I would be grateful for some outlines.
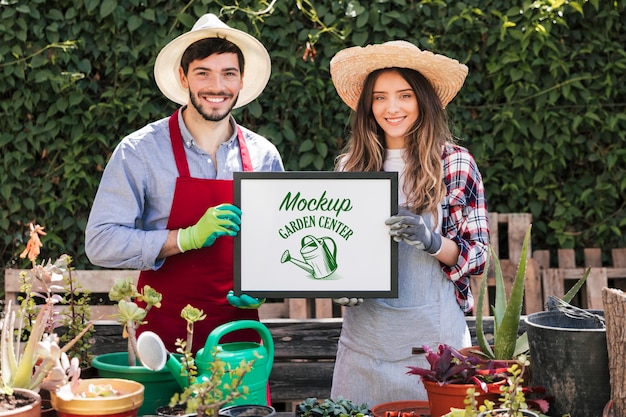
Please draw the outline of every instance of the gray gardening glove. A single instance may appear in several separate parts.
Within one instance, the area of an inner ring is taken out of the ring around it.
[[[363,298],[356,298],[342,297],[340,298],[336,298],[332,299],[333,302],[339,305],[348,307],[353,306],[357,306],[363,303]]]
[[[423,217],[405,210],[401,210],[398,214],[387,219],[384,223],[390,227],[389,234],[398,242],[403,241],[410,245],[423,250],[430,254],[436,254],[440,251],[442,244],[442,240],[441,236],[438,232],[430,230]]]

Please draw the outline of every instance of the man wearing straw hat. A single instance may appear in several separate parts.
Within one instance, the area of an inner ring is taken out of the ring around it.
[[[86,228],[86,253],[92,263],[109,268],[140,269],[139,290],[146,284],[163,294],[162,308],[151,310],[141,331],[152,330],[162,338],[168,350],[175,351],[175,339],[185,337],[185,323],[179,312],[188,304],[203,310],[208,317],[195,325],[193,352],[203,346],[207,336],[216,326],[229,321],[258,318],[257,308],[265,301],[244,295],[238,297],[229,292],[233,284],[233,238],[239,230],[241,212],[233,203],[233,171],[284,171],[282,160],[275,146],[263,137],[237,124],[231,113],[232,109],[241,107],[257,98],[269,80],[271,64],[268,52],[257,39],[241,31],[229,27],[212,14],[204,14],[190,31],[174,39],[162,49],[156,59],[154,71],[156,83],[166,97],[182,106],[171,116],[154,122],[124,138],[115,150],[104,172]],[[259,340],[255,331],[229,333],[221,341]]]

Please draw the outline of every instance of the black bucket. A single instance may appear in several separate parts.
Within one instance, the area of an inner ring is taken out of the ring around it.
[[[555,399],[548,414],[557,417],[569,413],[574,417],[601,417],[603,409],[611,395],[606,336],[606,330],[599,325],[597,320],[590,318],[581,319],[568,317],[562,311],[547,311],[527,315],[526,320],[530,351],[531,373],[531,386],[544,386],[548,395],[553,395]],[[603,316],[603,310],[586,310],[592,313]]]

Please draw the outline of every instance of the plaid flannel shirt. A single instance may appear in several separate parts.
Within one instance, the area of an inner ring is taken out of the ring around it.
[[[447,188],[447,194],[443,206],[443,214],[442,235],[456,242],[460,249],[460,253],[457,264],[451,267],[442,264],[443,270],[455,286],[457,300],[462,310],[466,313],[471,313],[474,306],[474,301],[470,286],[470,275],[478,275],[483,272],[488,254],[489,230],[487,204],[481,175],[473,157],[465,148],[448,143],[444,148],[442,156],[443,160],[444,181]]]

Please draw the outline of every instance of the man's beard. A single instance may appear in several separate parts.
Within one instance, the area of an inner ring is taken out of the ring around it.
[[[191,103],[198,113],[207,121],[218,122],[228,117],[233,108],[237,102],[238,98],[238,95],[236,96],[234,101],[233,101],[231,106],[227,110],[222,113],[214,112],[209,114],[204,111],[203,110],[195,95],[190,92],[190,99]]]

